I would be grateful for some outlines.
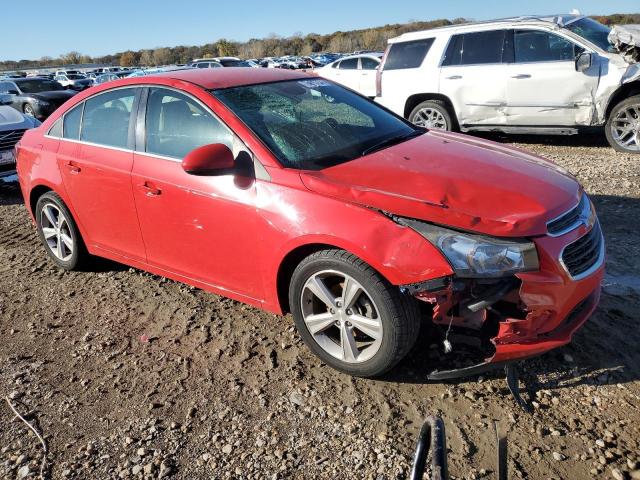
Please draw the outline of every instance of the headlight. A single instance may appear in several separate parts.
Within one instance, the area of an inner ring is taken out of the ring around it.
[[[42,106],[46,106],[49,105],[49,101],[37,98],[35,98],[34,101],[37,104]]]
[[[520,272],[539,270],[538,258],[535,246],[532,242],[524,240],[508,240],[461,232],[411,219],[401,218],[400,223],[405,224],[419,233],[441,251],[448,260],[458,276],[463,277],[500,277]]]

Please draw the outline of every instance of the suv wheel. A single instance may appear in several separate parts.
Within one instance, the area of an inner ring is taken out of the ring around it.
[[[89,257],[76,224],[70,212],[60,197],[53,192],[47,192],[38,199],[36,206],[36,225],[39,236],[48,254],[55,264],[66,270],[78,269]]]
[[[607,139],[610,144],[616,151],[628,153],[640,153],[640,94],[626,99],[616,105],[611,112],[605,127],[605,132]]]
[[[420,103],[413,109],[409,116],[409,121],[418,126],[428,128],[437,128],[450,131],[454,130],[454,125],[450,114],[445,102],[438,100],[429,100]]]
[[[289,299],[297,329],[309,349],[331,367],[350,375],[369,377],[380,375],[394,366],[410,351],[419,333],[420,320],[417,306],[414,299],[402,295],[397,287],[392,286],[373,269],[355,256],[341,250],[324,250],[311,255],[300,263],[293,274],[290,286]]]

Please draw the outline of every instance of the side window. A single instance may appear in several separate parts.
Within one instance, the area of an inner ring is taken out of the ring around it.
[[[361,68],[364,70],[374,70],[378,67],[379,63],[378,61],[369,57],[361,57]]]
[[[221,143],[233,148],[233,138],[231,132],[216,118],[197,102],[184,94],[163,88],[152,88],[149,94],[146,115],[146,152],[174,158],[181,158],[194,149],[207,144]]]
[[[62,119],[58,119],[50,129],[49,128],[48,134],[49,136],[58,138],[62,137]]]
[[[542,31],[530,30],[516,30],[514,36],[515,63],[559,61],[571,61],[575,59],[576,54],[583,50],[572,42],[552,33]]]
[[[97,144],[122,148],[128,148],[129,129],[131,114],[136,92],[135,87],[110,91],[106,93],[97,95],[85,101],[85,107],[82,121],[81,140]]]
[[[416,68],[421,65],[425,58],[434,41],[433,38],[419,40],[392,44],[385,62],[384,70],[388,70]]]
[[[68,112],[64,115],[63,130],[63,137],[69,139],[78,140],[79,138],[80,125],[82,114],[82,108],[85,103],[81,103]]]
[[[0,93],[7,93],[9,89],[9,85],[11,85],[7,82],[0,82]]]
[[[504,42],[506,30],[497,30],[493,31],[488,31],[468,33],[463,35],[463,40],[461,56],[461,65],[494,64],[503,62],[503,56]]]
[[[341,69],[357,69],[358,67],[358,59],[356,58],[352,58],[350,59],[346,59],[341,61],[339,67]]]
[[[208,64],[206,63],[198,63],[197,66],[197,68],[207,68],[208,66]]]

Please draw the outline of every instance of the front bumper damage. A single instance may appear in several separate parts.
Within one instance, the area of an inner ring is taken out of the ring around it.
[[[540,271],[524,273],[502,279],[461,279],[454,276],[436,279],[418,284],[403,286],[402,291],[428,304],[432,322],[445,345],[445,354],[454,355],[459,348],[465,350],[465,365],[451,370],[436,370],[427,375],[430,380],[441,380],[469,376],[516,361],[536,356],[569,343],[573,335],[585,322],[597,306],[600,296],[600,287],[604,272],[604,244],[597,262],[587,275],[573,279],[560,260],[564,248],[587,233],[587,227],[583,226],[561,237],[544,236],[534,239],[540,260]]]

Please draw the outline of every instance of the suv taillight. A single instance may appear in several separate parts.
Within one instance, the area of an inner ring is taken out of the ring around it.
[[[388,45],[385,51],[379,66],[376,72],[376,97],[380,97],[382,94],[382,73],[387,56],[390,49],[390,45]]]

